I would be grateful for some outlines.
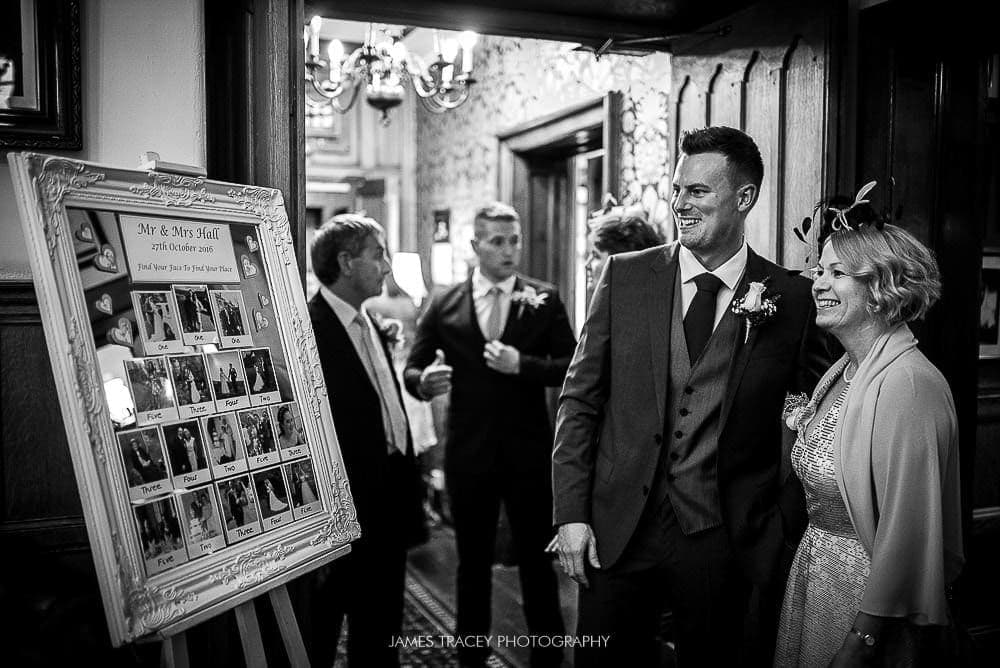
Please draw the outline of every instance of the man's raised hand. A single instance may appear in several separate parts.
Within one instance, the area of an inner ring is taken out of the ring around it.
[[[427,399],[449,392],[451,388],[452,367],[446,364],[444,351],[437,348],[435,360],[423,370],[420,377],[419,390],[421,396]]]

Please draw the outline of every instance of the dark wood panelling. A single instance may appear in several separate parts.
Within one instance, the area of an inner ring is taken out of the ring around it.
[[[682,131],[715,123],[741,128],[756,139],[766,168],[760,198],[747,220],[747,239],[758,252],[791,268],[804,269],[806,258],[815,254],[810,245],[799,242],[792,230],[811,214],[814,203],[823,195],[832,101],[828,91],[828,43],[834,18],[827,5],[817,2],[794,3],[778,0],[762,3],[719,22],[732,25],[732,33],[725,36],[678,39],[673,58],[673,89],[677,91],[672,121],[678,143]]]
[[[304,18],[302,0],[243,0],[239,3],[205,3],[207,158],[209,178],[276,188],[282,192],[303,282],[304,275],[305,227],[299,223],[305,219],[305,181],[303,176],[305,147],[303,100],[304,96],[304,53],[301,47]]]

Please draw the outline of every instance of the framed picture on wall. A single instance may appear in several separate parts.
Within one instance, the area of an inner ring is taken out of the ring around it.
[[[80,6],[79,0],[7,0],[0,4],[0,149],[15,148],[44,149],[82,149]]]
[[[979,348],[981,359],[994,358],[1000,358],[1000,248],[988,248],[984,253],[982,268],[982,278],[980,286]]]

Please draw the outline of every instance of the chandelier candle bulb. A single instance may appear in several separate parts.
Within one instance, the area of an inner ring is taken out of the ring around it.
[[[310,24],[310,41],[309,43],[310,53],[313,58],[318,58],[320,53],[319,40],[319,33],[322,26],[323,17],[317,16],[312,17]]]
[[[464,74],[470,74],[472,70],[473,60],[473,49],[477,41],[478,37],[477,33],[470,31],[463,31],[460,35],[459,39],[462,49],[462,70]]]

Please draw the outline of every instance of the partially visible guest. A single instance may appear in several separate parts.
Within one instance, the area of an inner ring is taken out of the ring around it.
[[[907,323],[923,317],[940,295],[939,271],[931,252],[902,228],[883,222],[864,198],[872,182],[853,200],[836,197],[825,208],[824,221],[828,231],[813,285],[817,325],[835,336],[847,353],[825,373],[808,403],[787,411],[787,421],[799,434],[792,450],[792,465],[805,489],[810,522],[795,556],[784,599],[776,655],[778,666],[914,665],[925,660],[936,666],[933,625],[947,625],[949,617],[946,588],[962,567],[957,424],[952,394],[944,377],[920,351]]]
[[[664,237],[656,227],[647,222],[645,211],[638,205],[625,206],[617,204],[616,200],[610,194],[605,197],[604,209],[594,213],[589,222],[590,231],[588,238],[590,249],[586,263],[588,289],[592,289],[601,274],[609,256],[619,253],[646,249],[665,243]]]
[[[352,553],[296,581],[293,591],[298,620],[307,619],[303,632],[311,665],[330,666],[336,658],[337,644],[345,614],[348,622],[347,656],[350,666],[398,666],[398,650],[391,640],[401,634],[406,549],[427,538],[420,497],[420,481],[414,458],[413,445],[398,383],[393,372],[385,335],[363,307],[364,301],[379,294],[390,268],[383,229],[375,220],[355,214],[337,215],[316,232],[310,250],[312,267],[322,286],[308,303],[334,422],[362,534],[352,545]]]

